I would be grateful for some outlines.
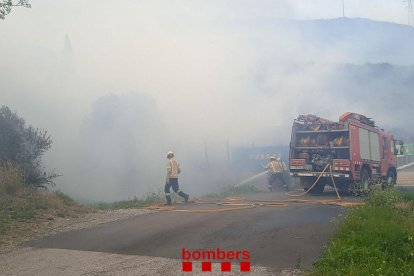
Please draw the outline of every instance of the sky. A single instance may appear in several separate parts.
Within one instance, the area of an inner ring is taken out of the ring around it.
[[[341,38],[337,43],[334,36],[328,29],[328,36],[306,20],[330,19],[342,17],[342,1],[323,0],[305,1],[272,1],[224,0],[120,1],[59,1],[31,1],[32,9],[15,7],[0,24],[0,104],[8,106],[26,119],[27,123],[48,130],[53,139],[53,147],[45,157],[44,164],[49,169],[55,168],[64,175],[57,180],[57,187],[75,198],[106,200],[122,199],[134,195],[140,196],[161,189],[165,172],[165,153],[170,149],[175,150],[183,165],[183,183],[194,183],[187,188],[193,193],[209,191],[229,182],[225,168],[227,147],[289,144],[289,126],[298,113],[317,113],[324,117],[335,118],[351,108],[349,98],[332,105],[332,99],[339,95],[332,94],[330,85],[337,75],[332,66],[343,63],[359,64],[388,62],[404,66],[412,65],[412,61],[403,51],[396,55],[388,45],[375,56],[377,45],[386,45],[389,40],[386,35],[358,33],[357,38]],[[408,18],[403,1],[370,0],[344,1],[346,18],[363,18],[406,25]],[[372,111],[379,120],[388,121],[379,108],[369,107],[362,101],[351,106],[358,112]],[[205,161],[206,148],[214,168],[207,168]],[[317,35],[306,38],[306,30],[309,26]],[[291,25],[284,20],[298,20],[299,27]],[[412,27],[404,26],[403,31],[411,32]],[[382,87],[392,86],[392,79]]]

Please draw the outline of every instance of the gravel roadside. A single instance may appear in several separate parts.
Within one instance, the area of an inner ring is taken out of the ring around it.
[[[142,276],[147,275],[207,275],[201,271],[201,263],[193,263],[193,272],[181,272],[181,260],[160,257],[114,254],[108,253],[58,249],[49,249],[21,248],[2,256],[0,260],[0,267],[1,275],[43,275],[41,276],[56,275],[138,275]],[[273,275],[292,276],[303,275],[301,271],[285,269],[280,271],[260,266],[252,266],[250,272],[242,274],[255,275],[264,275],[268,276]],[[219,263],[213,263],[212,268],[212,272],[208,272],[207,274],[213,276],[222,274]],[[238,265],[232,264],[232,272],[225,272],[225,275],[231,276],[240,274]]]
[[[109,222],[128,218],[149,213],[154,211],[146,209],[119,209],[115,210],[95,210],[91,212],[80,213],[75,216],[67,217],[56,217],[52,220],[44,219],[41,221],[24,222],[26,223],[16,222],[20,225],[12,225],[14,231],[2,239],[3,243],[0,248],[0,254],[8,253],[20,247],[21,244],[27,241],[62,232],[93,227],[97,225]]]

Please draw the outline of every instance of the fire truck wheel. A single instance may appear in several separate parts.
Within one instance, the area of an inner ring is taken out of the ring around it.
[[[302,184],[304,188],[304,190],[309,192],[311,194],[322,194],[326,183],[323,179],[321,179],[314,185],[312,189],[309,188],[313,185],[316,178],[307,178],[305,179],[300,179],[302,180]]]
[[[325,182],[321,181],[319,181],[309,192],[312,194],[322,194],[324,190],[325,184]]]
[[[308,191],[309,189],[316,179],[312,178],[314,177],[310,178],[306,177],[307,178],[304,177],[300,178],[300,185],[303,187],[304,191]]]
[[[361,172],[360,185],[360,189],[363,191],[368,191],[369,187],[369,173],[367,169],[365,168],[363,168]]]

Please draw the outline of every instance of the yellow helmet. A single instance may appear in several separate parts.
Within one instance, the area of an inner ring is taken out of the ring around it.
[[[170,150],[167,152],[167,158],[174,157],[174,152]]]

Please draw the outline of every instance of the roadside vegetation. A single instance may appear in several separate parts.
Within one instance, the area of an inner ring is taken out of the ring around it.
[[[163,191],[159,190],[158,192],[154,193],[149,193],[141,198],[135,197],[133,199],[111,202],[110,203],[104,202],[96,203],[88,205],[92,208],[104,210],[109,209],[119,209],[138,208],[142,208],[147,207],[151,205],[156,205],[161,204],[165,202],[165,195]],[[205,198],[224,198],[232,196],[238,196],[248,194],[257,193],[257,189],[255,185],[244,185],[240,186],[230,185],[220,189],[217,193],[209,193],[200,197]],[[170,193],[174,202],[179,202],[183,200],[174,193]],[[190,195],[190,200],[194,199]]]
[[[24,184],[23,178],[21,170],[18,166],[11,163],[7,163],[0,167],[0,245],[6,244],[6,240],[10,239],[10,236],[17,237],[29,238],[39,230],[37,225],[43,225],[53,221],[58,217],[63,218],[72,217],[89,210],[78,204],[65,194],[59,191],[50,192],[44,191],[40,191]]]
[[[135,196],[133,199],[120,201],[110,202],[112,203],[102,202],[88,205],[91,207],[103,210],[108,209],[120,209],[137,208],[141,208],[146,207],[151,205],[160,204],[164,202],[165,196],[164,198],[164,193],[160,191],[156,192],[158,193],[148,193],[146,196],[139,198]]]
[[[4,166],[11,163],[19,169],[22,177],[23,185],[45,190],[55,185],[54,180],[59,175],[53,171],[48,172],[43,169],[41,160],[43,155],[51,148],[52,140],[50,136],[46,130],[40,129],[26,124],[25,120],[6,106],[0,107],[0,166]]]
[[[236,196],[250,194],[259,192],[256,186],[252,184],[247,184],[245,185],[239,185],[241,186],[232,185],[226,186],[222,188],[216,193],[208,193],[202,196],[204,198],[223,198],[232,196]]]
[[[25,120],[6,106],[1,106],[0,111],[0,245],[4,244],[5,240],[18,236],[27,238],[38,231],[36,224],[42,226],[58,217],[65,217],[86,209],[76,203],[60,191],[48,192],[49,188],[54,187],[54,179],[59,176],[53,171],[47,173],[42,166],[42,156],[52,146],[52,140],[46,130],[39,129],[26,124]]]
[[[366,205],[354,208],[349,211],[342,222],[338,222],[338,229],[322,258],[315,263],[313,269],[309,271],[310,275],[414,275],[414,193],[402,192],[395,189],[378,190],[371,191],[368,197]]]

